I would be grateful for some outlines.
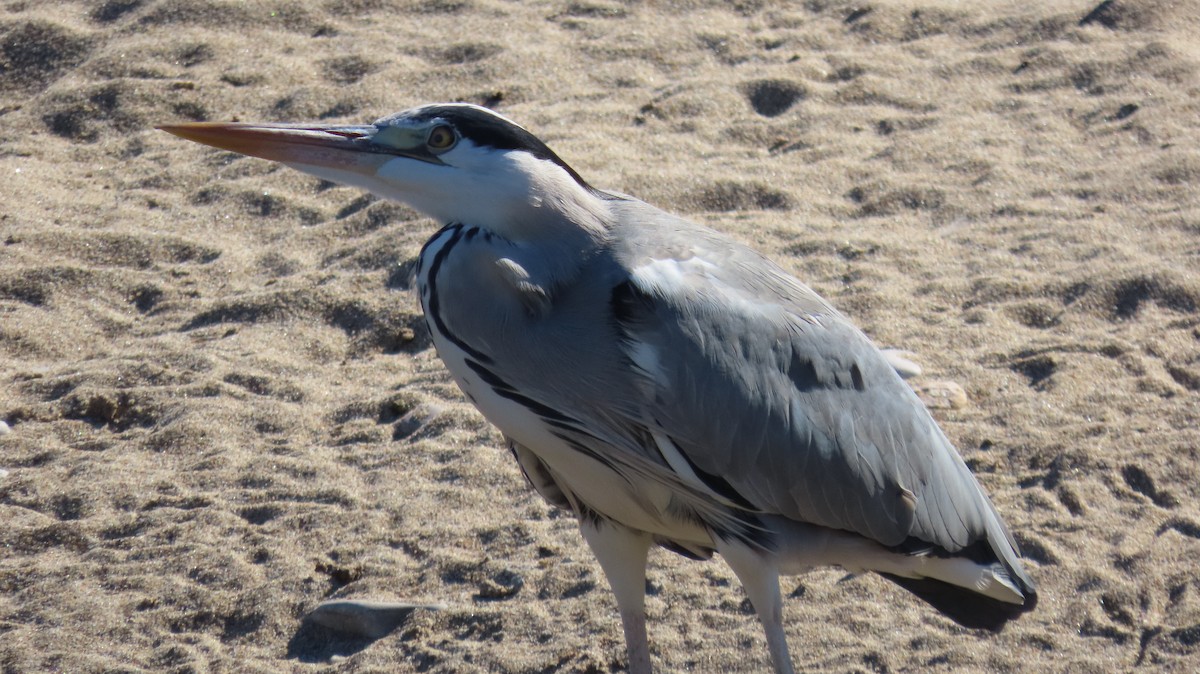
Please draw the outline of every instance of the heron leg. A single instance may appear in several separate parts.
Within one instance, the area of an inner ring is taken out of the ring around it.
[[[643,532],[633,530],[611,521],[596,521],[585,516],[581,521],[581,529],[584,537],[604,572],[615,596],[622,622],[627,649],[629,674],[652,674],[644,608],[645,574],[648,551],[651,544],[651,537]]]
[[[782,619],[782,600],[779,585],[779,573],[774,563],[760,552],[736,541],[725,541],[715,536],[717,549],[738,578],[756,611],[764,630],[775,674],[795,674],[788,650]]]

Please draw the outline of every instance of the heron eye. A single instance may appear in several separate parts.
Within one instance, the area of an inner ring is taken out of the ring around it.
[[[449,149],[455,145],[457,138],[454,132],[449,126],[444,125],[440,125],[433,128],[430,132],[427,139],[427,146],[434,151],[444,151]]]

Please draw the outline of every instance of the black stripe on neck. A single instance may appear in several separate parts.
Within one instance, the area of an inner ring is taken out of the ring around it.
[[[492,358],[472,347],[450,331],[441,317],[440,298],[437,291],[437,277],[441,267],[450,252],[463,238],[464,232],[462,223],[451,223],[438,232],[426,243],[421,252],[420,259],[424,259],[431,245],[445,232],[452,232],[449,239],[437,250],[430,265],[426,286],[426,290],[428,294],[426,307],[427,319],[432,322],[437,331],[453,344],[481,363],[489,364],[493,362]]]

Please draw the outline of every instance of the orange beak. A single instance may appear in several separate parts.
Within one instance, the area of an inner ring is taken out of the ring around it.
[[[305,165],[345,171],[373,176],[381,164],[397,156],[409,156],[408,152],[398,148],[380,144],[374,141],[379,129],[371,125],[355,126],[200,122],[162,125],[157,128],[185,139],[242,154],[293,165]]]

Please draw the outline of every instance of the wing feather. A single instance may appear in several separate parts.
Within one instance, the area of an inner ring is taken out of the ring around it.
[[[764,512],[860,534],[893,547],[913,537],[953,552],[987,537],[996,517],[980,487],[918,399],[872,342],[816,294],[761,257],[746,249],[707,250],[694,245],[686,255],[645,261],[631,268],[616,317],[630,350],[656,354],[655,377],[643,403],[660,428],[699,470],[722,477],[745,499]]]

